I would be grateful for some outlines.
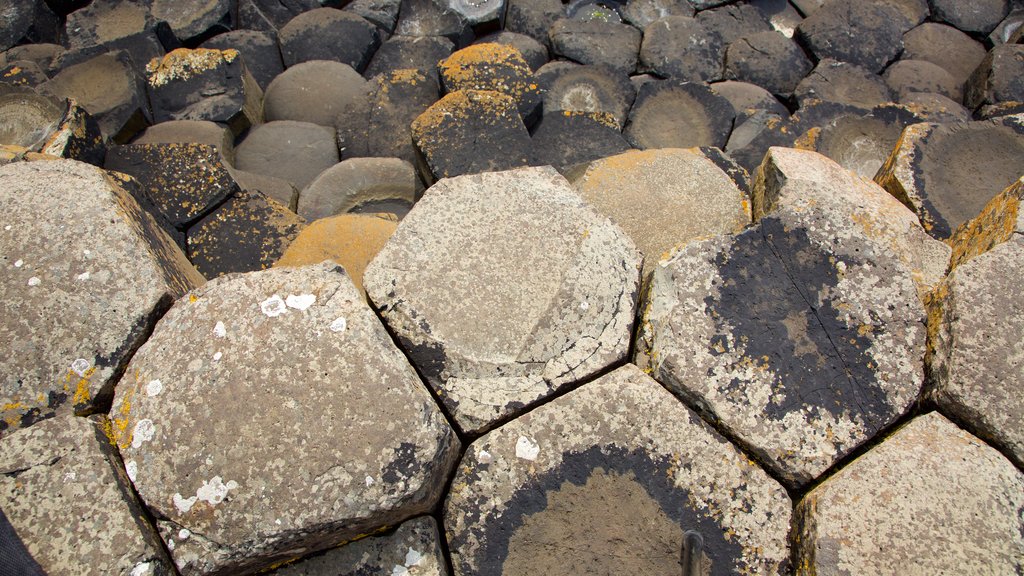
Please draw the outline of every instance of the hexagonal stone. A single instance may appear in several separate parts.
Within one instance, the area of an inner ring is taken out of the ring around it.
[[[113,433],[136,489],[159,522],[159,530],[182,574],[253,571],[300,554],[316,551],[433,509],[458,453],[459,442],[425,387],[341,268],[327,263],[319,266],[274,269],[216,279],[176,303],[133,359],[112,406]],[[225,406],[259,406],[242,418]]]
[[[338,115],[356,99],[365,99],[368,86],[360,74],[347,64],[330,60],[313,60],[295,64],[274,78],[266,89],[263,103],[266,122],[285,120],[306,122],[329,127],[334,126]]]
[[[792,40],[775,31],[766,31],[745,36],[730,44],[725,53],[725,78],[752,83],[768,90],[774,94],[787,95],[791,94],[803,78],[811,71],[814,66],[797,44]]]
[[[443,179],[427,191],[365,273],[364,284],[371,300],[463,431],[482,432],[554,392],[622,360],[628,348],[641,260],[633,244],[620,229],[585,203],[550,166]]]
[[[492,90],[511,97],[517,104],[521,116],[525,119],[530,118],[540,102],[538,87],[534,81],[532,71],[519,50],[511,46],[492,43],[475,44],[456,52],[438,64],[438,72],[446,92],[453,92],[459,90]]]
[[[782,487],[634,365],[626,365],[478,439],[467,449],[446,503],[445,520],[455,574],[555,574],[572,565],[574,573],[601,574],[781,574],[787,570],[790,500]]]
[[[414,167],[406,161],[395,158],[349,158],[324,171],[301,192],[298,212],[300,216],[310,221],[348,212],[362,212],[366,213],[389,212],[401,217],[405,215],[415,202],[418,182]]]
[[[381,43],[379,33],[374,25],[354,13],[325,7],[304,12],[296,16],[280,29],[279,40],[283,62],[287,68],[299,63],[314,60],[333,60],[349,65],[359,72],[365,69],[373,53]]]
[[[902,35],[906,30],[901,29],[897,9],[879,2],[863,2],[832,1],[816,10],[797,27],[797,37],[818,60],[828,58],[851,63],[861,66],[872,72],[878,73],[903,50]]]
[[[170,563],[151,524],[147,521],[138,501],[132,492],[116,451],[103,431],[103,420],[64,415],[7,435],[0,442],[0,507],[28,551],[47,574],[58,574],[155,576],[170,573]],[[14,575],[14,567],[6,564],[11,560],[4,546],[4,570]]]
[[[1012,574],[1024,571],[1024,521],[1019,514],[1024,507],[1024,475],[996,451],[959,429],[936,411],[914,419],[887,440],[853,462],[808,494],[797,507],[800,533],[797,538],[800,574],[890,574],[896,566],[912,567],[915,573],[942,573],[951,569],[964,574]]]
[[[0,278],[0,337],[8,349],[0,364],[4,376],[0,380],[0,430],[25,426],[56,413],[87,412],[104,408],[125,365],[172,299],[204,281],[148,213],[141,210],[133,198],[102,171],[87,164],[63,161],[19,162],[0,167],[0,208],[9,223],[0,230],[0,252],[5,272]]]
[[[703,84],[688,82],[680,83],[665,80],[649,82],[640,87],[624,130],[624,136],[638,148],[683,148],[705,146],[724,148],[730,134],[736,113],[729,101],[713,92],[710,88]]]
[[[1002,102],[1024,102],[1024,81],[1021,77],[1024,72],[1024,47],[1019,44],[1005,44],[993,48],[982,61],[967,81],[964,102],[971,110],[983,105],[995,105]]]
[[[790,485],[804,485],[907,411],[922,385],[925,342],[924,311],[909,270],[886,247],[873,241],[849,219],[835,217],[830,208],[810,205],[781,208],[761,218],[757,225],[738,235],[691,243],[656,268],[637,343],[637,363],[746,447]]]
[[[869,108],[890,101],[891,97],[888,86],[881,77],[860,66],[831,59],[822,59],[817,65],[796,87],[794,96],[802,108],[806,101],[815,99]]]

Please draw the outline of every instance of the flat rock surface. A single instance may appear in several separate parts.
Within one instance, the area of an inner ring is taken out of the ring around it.
[[[627,349],[639,279],[640,255],[622,231],[590,208],[552,168],[529,168],[443,180],[428,190],[366,272],[363,282],[373,303],[410,354],[410,358],[464,431],[483,431],[555,391],[622,360]]]
[[[403,217],[415,202],[418,182],[414,167],[406,161],[396,158],[350,158],[332,166],[323,172],[301,192],[297,214],[310,221],[348,212],[390,212]]]
[[[783,573],[788,565],[789,499],[783,488],[635,366],[627,365],[476,440],[467,450],[446,503],[445,518],[455,575],[584,573],[673,574]],[[681,550],[695,561],[684,568]],[[703,543],[698,551],[692,544],[694,539]]]
[[[805,101],[814,99],[869,108],[891,100],[891,94],[884,80],[878,75],[860,66],[846,62],[830,59],[822,59],[809,74],[800,81],[795,90],[794,97],[802,106]]]
[[[644,68],[662,76],[687,81],[708,82],[722,79],[726,46],[719,36],[710,34],[698,20],[689,16],[673,15],[656,20],[644,28],[644,36],[639,52],[639,59]]]
[[[689,82],[681,83],[667,80],[644,83],[639,89],[624,130],[624,136],[637,148],[684,148],[706,146],[724,148],[730,134],[736,113],[729,101],[715,93],[704,84]]]
[[[267,123],[252,130],[236,148],[236,167],[243,170],[287,180],[300,190],[309,184],[322,172],[339,162],[339,153],[333,129],[307,122],[281,120]]]
[[[159,522],[160,532],[182,574],[253,570],[324,548],[432,509],[458,452],[458,440],[411,367],[341,269],[333,264],[301,268],[282,268],[216,279],[176,302],[132,361],[112,407],[113,433],[136,489]],[[246,418],[238,418],[225,406],[260,406]]]
[[[828,2],[815,11],[797,27],[797,36],[818,60],[828,58],[855,64],[876,73],[881,72],[889,61],[895,59],[903,48],[901,35],[906,31],[901,29],[896,10],[881,3],[863,1],[849,2],[840,0]]]
[[[917,418],[809,493],[796,509],[802,525],[799,536],[798,563],[802,574],[843,573],[858,574],[889,573],[896,565],[912,566],[914,573],[941,573],[952,568],[966,574],[1012,574],[1024,571],[1024,521],[1019,514],[1024,506],[1024,475],[995,450],[961,430],[936,411]]]
[[[6,346],[0,382],[0,430],[23,427],[57,412],[90,411],[110,400],[115,382],[134,351],[143,341],[160,313],[179,295],[204,281],[174,244],[129,194],[108,180],[100,169],[73,161],[16,162],[0,168],[0,204],[7,223],[0,231],[0,256],[5,271],[0,280],[0,337]]]

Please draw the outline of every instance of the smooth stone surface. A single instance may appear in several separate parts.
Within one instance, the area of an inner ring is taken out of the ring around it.
[[[927,121],[934,122],[966,122],[971,120],[971,113],[959,103],[939,94],[914,92],[903,95],[900,99],[901,104]]]
[[[962,82],[958,82],[946,69],[927,61],[902,59],[889,66],[882,76],[892,92],[900,97],[904,94],[911,92],[923,92],[938,93],[958,102],[963,100]]]
[[[300,268],[282,268],[225,277],[210,282],[176,302],[132,360],[112,407],[113,434],[137,491],[159,521],[160,532],[182,574],[254,571],[300,554],[320,550],[432,509],[458,453],[459,441],[406,360],[342,270],[334,264]],[[236,404],[261,407],[242,420],[222,408]]]
[[[728,100],[736,112],[738,118],[746,119],[758,111],[764,111],[782,117],[788,117],[789,113],[786,107],[768,91],[761,87],[750,83],[728,80],[709,85],[712,91]]]
[[[862,1],[854,2],[840,0],[828,2],[815,11],[798,26],[797,36],[810,50],[818,60],[828,58],[855,64],[875,73],[881,72],[902,50],[902,30],[893,8],[879,3]]]
[[[2,361],[0,430],[23,427],[56,413],[89,412],[109,401],[125,364],[172,299],[204,281],[173,243],[131,197],[95,167],[72,161],[61,161],[19,162],[0,167],[0,207],[10,223],[0,234],[0,247],[5,274],[0,277],[0,336],[8,347]]]
[[[636,148],[683,148],[705,146],[724,148],[729,136],[736,113],[728,100],[716,94],[705,85],[694,83],[678,83],[671,81],[647,82],[639,89],[624,130],[624,135]]]
[[[151,576],[171,574],[171,567],[153,527],[145,518],[113,447],[104,433],[101,419],[66,415],[48,420],[10,434],[0,440],[0,502],[5,517],[41,568],[48,574]],[[17,565],[5,565],[12,560],[5,545],[4,570],[15,575]]]
[[[996,451],[955,426],[936,411],[916,418],[881,444],[853,462],[810,493],[799,503],[796,513],[802,526],[798,539],[799,574],[846,573],[855,574],[890,573],[894,566],[913,567],[913,573],[940,573],[953,567],[966,574],[1012,574],[1024,569],[1024,524],[1019,514],[1024,505],[1024,475]]]
[[[417,189],[417,176],[414,168],[409,162],[396,158],[349,158],[324,171],[302,191],[299,200],[298,215],[310,221],[349,212],[392,212],[399,216],[404,216],[415,202]]]
[[[890,101],[892,96],[886,83],[880,76],[860,66],[831,59],[822,59],[817,65],[797,86],[793,95],[802,108],[808,100],[819,100],[869,108]]]
[[[625,123],[636,94],[636,90],[625,73],[606,66],[564,65],[543,67],[533,76],[540,89],[544,114],[561,111],[580,112],[588,112],[611,115],[617,127],[621,128]]]
[[[596,20],[586,21],[571,19],[560,19],[550,26],[549,33],[552,53],[582,64],[602,64],[631,74],[636,68],[642,35],[640,31],[633,27],[625,24]]]
[[[290,210],[296,211],[299,194],[298,189],[290,182],[279,178],[236,169],[232,169],[231,173],[241,190],[257,191],[285,206]]]
[[[358,99],[365,99],[369,86],[360,74],[348,64],[329,60],[315,60],[302,62],[290,67],[274,79],[267,88],[264,100],[264,112],[267,122],[286,120],[311,123],[329,127],[335,126],[339,114]]]
[[[782,574],[788,565],[789,499],[783,488],[635,366],[626,365],[476,440],[466,452],[446,503],[445,518],[455,574],[695,574],[682,560],[689,551],[699,574],[751,573]],[[701,551],[686,545],[693,530],[702,541]]]
[[[292,183],[296,188],[301,190],[325,170],[340,161],[334,131],[330,128],[306,122],[286,121],[274,121],[262,125],[251,131],[236,148],[236,167],[243,170],[284,179]]]
[[[947,70],[960,85],[964,83],[985,57],[986,50],[983,44],[951,26],[935,22],[926,22],[914,28],[903,35],[904,50],[901,59],[924,60],[942,67]]]
[[[317,8],[298,15],[281,28],[278,37],[282,58],[286,68],[302,62],[314,60],[332,60],[346,64],[360,72],[365,69],[373,53],[380,45],[381,39],[375,26],[354,13],[328,8]]]
[[[31,149],[40,149],[61,122],[67,107],[66,100],[51,95],[41,94],[31,87],[0,83],[0,143]]]
[[[643,41],[640,47],[639,58],[643,68],[664,77],[676,78],[680,80],[700,82],[709,82],[722,79],[726,44],[716,35],[710,34],[697,19],[686,16],[667,16],[648,25],[644,30]]]
[[[554,392],[622,360],[628,348],[641,264],[639,253],[622,231],[584,202],[554,169],[544,166],[441,180],[427,191],[365,273],[364,283],[371,300],[408,352],[411,359],[463,431],[482,432]]]

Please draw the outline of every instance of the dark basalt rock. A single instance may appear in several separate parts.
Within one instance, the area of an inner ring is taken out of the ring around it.
[[[542,67],[534,76],[541,93],[543,110],[544,115],[558,114],[564,111],[596,113],[611,116],[619,129],[624,126],[637,92],[625,73],[610,67],[597,65],[568,65],[560,63],[556,65]]]
[[[401,4],[400,0],[355,0],[344,6],[343,10],[356,14],[378,27],[381,33],[382,39],[392,34],[397,24]]]
[[[591,112],[575,112],[566,111],[545,114],[535,128],[532,135],[533,155],[564,173],[573,166],[620,153],[630,149],[630,145],[622,136],[614,122],[606,116]]]
[[[38,64],[32,61],[21,61],[15,60],[9,62],[5,65],[0,64],[0,82],[16,85],[32,87],[36,87],[44,83],[49,79],[45,72],[40,68]]]
[[[555,22],[566,16],[565,8],[559,0],[508,0],[506,13],[505,30],[530,36],[545,46],[550,47],[550,39],[548,31]]]
[[[369,79],[377,75],[395,72],[399,70],[412,69],[418,70],[425,74],[436,75],[438,62],[450,56],[454,50],[454,44],[448,38],[441,36],[402,36],[396,35],[384,42],[374,55],[364,72],[364,76]]]
[[[5,0],[5,5],[0,12],[0,51],[6,50],[14,46],[28,34],[35,18],[37,0]]]
[[[891,91],[901,99],[906,94],[912,92],[928,92],[940,94],[958,102],[962,101],[963,97],[962,83],[958,83],[954,77],[945,69],[928,61],[903,59],[895,62],[886,69],[883,76]]]
[[[829,58],[859,65],[872,72],[881,72],[902,50],[902,35],[904,31],[899,24],[898,12],[877,3],[861,2],[832,1],[827,3],[802,22],[797,30],[797,36],[819,60]]]
[[[932,15],[936,20],[948,23],[965,32],[987,35],[996,27],[1009,12],[1009,0],[973,0],[967,3],[956,0],[929,0]]]
[[[247,68],[261,89],[266,90],[272,80],[284,70],[283,62],[275,33],[252,30],[234,30],[216,36],[203,43],[200,47],[220,50],[233,49],[238,51],[244,60]]]
[[[447,7],[442,0],[402,0],[399,15],[399,19],[395,29],[395,34],[401,36],[442,36],[447,38],[453,43],[455,48],[460,48],[469,44],[472,40],[473,35],[470,25],[461,15]]]
[[[967,81],[965,89],[964,104],[970,109],[1007,102],[1024,102],[1024,44],[1003,44],[992,49]]]
[[[548,52],[547,47],[528,35],[504,31],[490,34],[481,37],[473,44],[494,43],[510,46],[518,50],[529,66],[531,70],[536,71],[548,62]]]
[[[314,60],[333,60],[348,64],[361,73],[365,69],[372,55],[381,43],[380,36],[375,26],[364,19],[352,13],[329,8],[321,8],[299,14],[280,30],[278,37],[285,66],[290,67],[299,63]]]
[[[718,39],[722,45],[727,46],[742,37],[762,32],[771,31],[771,26],[761,11],[751,4],[747,3],[731,3],[718,8],[699,11],[695,17],[701,25],[703,29]]]
[[[552,52],[557,55],[584,64],[604,64],[631,74],[636,68],[642,35],[640,31],[629,25],[598,20],[583,21],[572,19],[561,19],[554,23],[549,30]]]
[[[82,108],[72,101],[40,93],[30,87],[0,82],[0,144],[13,146],[54,156],[73,159],[101,166],[106,150],[105,142],[97,122]]]
[[[985,58],[986,52],[984,45],[954,27],[936,22],[926,22],[914,28],[903,35],[904,50],[900,59],[924,60],[940,66],[948,71],[958,84],[962,85]]]
[[[320,173],[340,160],[333,128],[305,122],[289,121],[273,121],[259,126],[250,131],[242,142],[237,145],[235,167],[247,171],[283,179],[289,181],[300,191]]]
[[[716,94],[705,85],[694,83],[680,83],[666,80],[644,84],[639,90],[624,130],[625,137],[638,149],[655,148],[709,146],[724,148],[730,134],[736,114],[728,100]]]
[[[295,17],[304,12],[320,8],[321,4],[316,0],[238,0],[238,17],[237,18],[241,29],[248,29],[275,33]]]
[[[768,31],[745,36],[731,43],[726,51],[725,64],[725,75],[727,79],[747,82],[758,85],[775,94],[785,96],[791,94],[796,88],[798,84],[812,69],[813,65],[795,42],[774,31]]]
[[[236,3],[230,0],[147,0],[150,13],[155,20],[166,22],[179,42],[185,45],[194,46],[213,35],[230,30],[230,13]]]
[[[675,78],[680,80],[709,82],[721,79],[725,55],[725,45],[717,35],[710,34],[697,19],[685,16],[668,16],[650,24],[644,29],[643,40],[639,53],[640,62],[643,68],[664,77]]]
[[[631,0],[621,7],[622,14],[624,21],[642,30],[659,19],[669,16],[681,16],[692,17],[695,13],[693,6],[686,0]]]
[[[360,74],[347,64],[329,60],[315,60],[301,63],[291,67],[276,77],[267,88],[263,103],[266,121],[291,120],[312,123],[328,127],[334,127],[339,114],[349,109],[353,102],[360,99],[365,99],[369,85]]]
[[[858,65],[831,59],[822,59],[817,65],[796,87],[794,97],[802,108],[810,100],[816,100],[869,108],[890,101],[892,96],[886,83],[880,76]]]

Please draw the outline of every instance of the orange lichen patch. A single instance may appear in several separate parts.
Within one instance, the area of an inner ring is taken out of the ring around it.
[[[421,82],[425,82],[426,78],[420,70],[416,69],[398,69],[390,72],[387,83],[382,83],[383,85],[390,84],[408,84],[414,86]]]
[[[186,79],[196,74],[213,69],[224,64],[231,64],[239,55],[238,51],[233,49],[220,50],[199,48],[195,49],[179,48],[167,54],[161,58],[153,58],[146,67],[149,84],[155,88],[166,84],[173,80]]]
[[[513,47],[494,43],[484,43],[471,46],[458,51],[439,63],[439,72],[448,90],[493,90],[509,95],[519,101],[529,92],[536,92],[536,85],[532,81],[532,72],[521,53]]]
[[[14,76],[22,72],[22,68],[18,66],[14,66],[3,76],[8,77]]]
[[[131,445],[132,441],[132,433],[130,428],[132,399],[141,385],[141,379],[140,374],[135,373],[135,384],[128,388],[119,406],[115,406],[115,410],[110,413],[110,431],[108,435],[113,443],[124,449]]]
[[[819,137],[821,132],[821,127],[813,127],[796,139],[794,143],[793,147],[797,149],[812,151],[816,151]]]
[[[619,127],[613,115],[607,112],[593,111],[577,111],[563,110],[562,112],[564,116],[568,118],[575,117],[587,117],[601,124],[618,131]]]
[[[460,121],[474,116],[485,119],[493,118],[510,113],[517,114],[514,100],[507,95],[494,91],[466,90],[460,90],[449,94],[431,106],[414,120],[411,127],[414,139],[419,140],[427,138],[435,132],[445,123],[451,120]]]
[[[978,216],[962,224],[947,241],[951,246],[953,251],[951,256],[950,271],[967,261],[1010,239],[1014,232],[1022,232],[1016,228],[1021,210],[1021,203],[1024,198],[1024,176],[994,198],[982,209]]]
[[[90,380],[96,370],[96,367],[91,367],[81,374],[69,370],[65,377],[65,382],[63,387],[65,392],[73,394],[72,399],[72,405],[76,411],[86,408],[90,405],[92,399],[89,387]]]

